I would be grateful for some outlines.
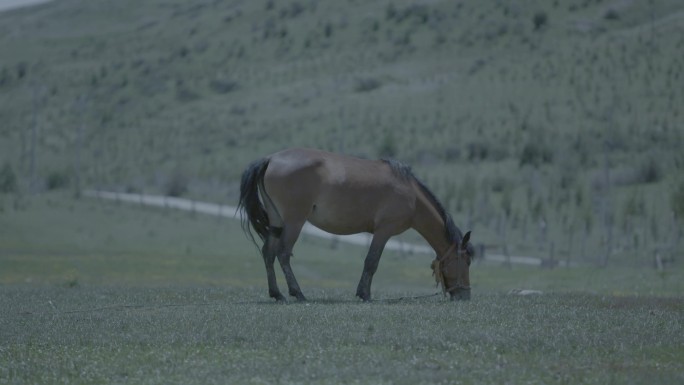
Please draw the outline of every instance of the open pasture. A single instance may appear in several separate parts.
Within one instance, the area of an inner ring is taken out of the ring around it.
[[[600,269],[592,267],[547,270],[525,267],[506,268],[483,261],[472,268],[473,300],[454,304],[435,294],[427,255],[384,255],[373,289],[376,301],[367,305],[354,298],[354,291],[362,266],[364,249],[330,244],[311,238],[301,239],[292,263],[309,302],[278,304],[268,299],[262,261],[235,222],[186,213],[73,199],[57,194],[32,198],[21,211],[8,210],[0,218],[2,229],[16,228],[25,238],[3,231],[0,235],[0,383],[176,383],[183,384],[240,383],[621,383],[675,384],[684,380],[684,300],[681,296],[683,275],[678,269],[659,274],[653,269]],[[542,290],[543,295],[517,296],[506,294],[516,288]]]
[[[346,291],[327,289],[310,290],[311,303],[279,305],[263,299],[262,290],[204,286],[176,287],[147,288],[113,287],[47,288],[3,287],[0,380],[5,383],[168,383],[190,384],[235,383],[553,383],[628,383],[671,384],[683,381],[682,315],[684,303],[681,299],[625,297],[551,293],[533,298],[483,293],[467,303],[451,303],[437,297],[417,300],[387,301],[365,304],[352,300]]]

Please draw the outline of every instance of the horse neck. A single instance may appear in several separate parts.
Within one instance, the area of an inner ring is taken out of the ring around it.
[[[444,220],[437,209],[429,198],[418,188],[417,195],[416,210],[412,226],[428,243],[434,250],[438,258],[445,254],[451,246],[451,242],[447,238],[445,234],[445,225]]]

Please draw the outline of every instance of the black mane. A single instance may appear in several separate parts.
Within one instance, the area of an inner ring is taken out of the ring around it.
[[[417,180],[413,174],[410,166],[399,161],[392,159],[382,158],[381,160],[387,164],[395,175],[399,177],[404,180],[408,180],[415,179]]]
[[[450,243],[460,243],[463,237],[463,235],[459,228],[455,225],[451,216],[446,210],[442,204],[430,189],[412,173],[411,167],[399,161],[392,159],[383,159],[381,160],[388,164],[394,174],[403,179],[408,180],[414,180],[432,203],[445,223],[445,236]]]

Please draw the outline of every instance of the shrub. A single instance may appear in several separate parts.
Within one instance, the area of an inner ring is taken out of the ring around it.
[[[378,153],[380,157],[385,158],[390,158],[396,156],[397,152],[397,146],[396,141],[393,134],[391,133],[386,134],[383,140],[378,149]]]
[[[466,145],[467,157],[469,161],[482,160],[486,160],[489,155],[489,147],[487,143],[483,142],[471,142]]]
[[[175,172],[169,179],[166,184],[165,189],[165,195],[172,197],[179,197],[187,193],[188,189],[188,178],[183,174],[179,172]]]
[[[508,218],[510,218],[512,213],[513,198],[512,193],[512,188],[504,187],[501,192],[502,192],[501,201],[501,207],[504,212]]]
[[[18,79],[23,79],[26,75],[28,70],[28,66],[26,62],[21,62],[16,65],[17,80]]]
[[[184,86],[181,86],[176,89],[176,99],[181,102],[191,102],[196,100],[200,98],[199,94],[198,94],[192,90]]]
[[[522,151],[520,155],[519,164],[521,166],[527,165],[538,166],[542,164],[549,163],[553,162],[553,154],[551,150],[545,145],[534,141],[530,141],[524,146]]]
[[[213,79],[215,80],[210,81],[209,85],[212,90],[216,93],[221,94],[226,94],[230,92],[234,91],[238,89],[238,82],[231,80],[217,79]]]
[[[624,167],[610,170],[610,184],[617,186],[629,186],[633,185],[657,183],[662,179],[663,172],[661,167],[652,157],[636,167]],[[602,172],[598,172],[593,178],[592,184],[594,188],[601,189],[605,187],[605,178]]]
[[[411,19],[417,22],[417,23],[424,24],[428,22],[430,18],[430,9],[426,5],[420,4],[411,4],[406,7],[403,11],[401,17],[403,19]]]
[[[677,218],[681,220],[684,219],[684,181],[681,181],[678,186],[676,186],[672,192],[671,199],[672,210]]]
[[[506,192],[506,190],[510,188],[511,183],[507,178],[499,175],[496,176],[489,179],[489,182],[492,192],[501,193]]]
[[[640,180],[641,178],[642,183],[655,183],[661,180],[662,176],[662,172],[661,167],[653,158],[649,158],[646,162],[642,164],[639,170]]]
[[[386,19],[390,20],[395,18],[397,15],[397,11],[395,6],[391,3],[389,3],[386,10]]]
[[[305,10],[304,6],[300,4],[301,3],[295,1],[291,4],[290,5],[285,7],[280,10],[280,17],[283,18],[295,18],[302,14]]]
[[[376,89],[382,86],[381,81],[375,78],[361,78],[356,80],[354,87],[354,92],[368,92]]]
[[[4,67],[3,67],[1,72],[0,70],[0,87],[4,86],[5,84],[9,83],[10,79],[10,75],[8,70],[6,70],[8,69]]]
[[[536,31],[541,29],[542,28],[547,24],[548,18],[547,14],[545,12],[541,11],[534,14],[533,19],[534,30]]]
[[[454,145],[452,145],[447,147],[444,151],[444,156],[445,160],[450,162],[452,161],[456,161],[460,160],[461,156],[461,149]]]
[[[609,20],[619,20],[620,17],[618,12],[614,9],[609,9],[603,14],[604,19]]]
[[[646,212],[645,202],[642,196],[632,193],[624,203],[622,209],[624,217],[630,217],[645,216]]]
[[[55,190],[67,187],[70,181],[69,175],[65,172],[59,171],[55,171],[50,173],[47,177],[46,182],[46,186],[48,190]]]
[[[0,170],[0,193],[11,193],[16,191],[17,187],[17,178],[15,173],[11,165],[7,161]]]

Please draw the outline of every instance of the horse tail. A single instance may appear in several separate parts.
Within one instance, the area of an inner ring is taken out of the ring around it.
[[[267,157],[251,163],[243,173],[241,178],[240,195],[238,206],[240,213],[242,229],[259,248],[251,229],[253,229],[262,241],[265,241],[269,233],[269,221],[266,210],[259,197],[259,187],[263,188],[263,177],[270,161]]]

